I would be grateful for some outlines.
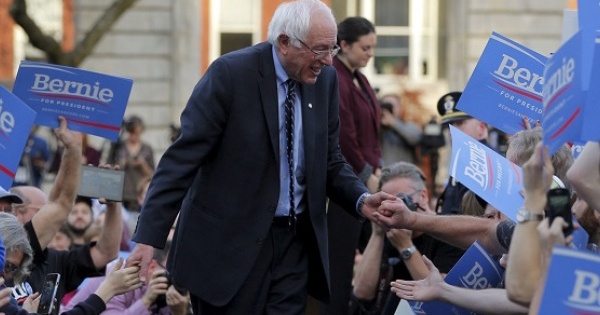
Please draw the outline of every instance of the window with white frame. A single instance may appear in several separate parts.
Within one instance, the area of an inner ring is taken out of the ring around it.
[[[220,19],[210,19],[210,32],[209,59],[213,60],[225,53],[249,46],[260,41],[261,31],[261,0],[211,0],[211,16],[218,16]]]
[[[417,82],[438,80],[438,22],[439,0],[360,0],[358,14],[370,20],[375,24],[378,37],[378,42],[373,60],[364,71],[376,76],[406,76],[411,80]]]

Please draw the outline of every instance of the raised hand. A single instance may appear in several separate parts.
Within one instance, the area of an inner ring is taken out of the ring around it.
[[[165,295],[168,289],[169,284],[168,283],[168,279],[163,275],[165,271],[162,269],[156,269],[153,273],[147,285],[147,289],[142,298],[144,304],[148,307],[153,304],[160,295]]]
[[[170,310],[172,315],[186,315],[188,312],[190,304],[190,296],[188,291],[185,295],[180,294],[175,288],[172,284],[166,292],[166,298],[167,304]]]
[[[54,129],[54,131],[58,139],[66,148],[77,147],[82,147],[82,134],[68,129],[67,125],[67,121],[65,117],[59,115],[59,123],[60,123],[59,127]]]
[[[40,300],[41,294],[38,292],[28,296],[24,302],[22,308],[30,313],[36,313],[38,309],[41,298]]]
[[[95,293],[106,303],[114,296],[136,289],[142,286],[139,275],[139,267],[136,266],[128,267],[121,269],[123,265],[123,259],[119,257],[119,259],[112,269],[107,275],[105,279],[98,288]]]
[[[523,166],[523,174],[525,194],[527,206],[529,210],[539,209],[543,209],[546,203],[546,192],[551,186],[554,170],[547,148],[543,147],[541,142],[534,148],[534,152],[528,161]]]

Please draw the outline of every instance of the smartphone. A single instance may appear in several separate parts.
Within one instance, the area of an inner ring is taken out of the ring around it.
[[[568,225],[567,227],[563,228],[563,234],[567,236],[573,233],[573,225],[571,207],[571,195],[568,189],[562,188],[553,188],[548,191],[547,196],[547,215],[549,219],[549,222],[551,225],[555,217],[562,217]]]
[[[78,195],[93,198],[104,198],[108,201],[114,201],[118,202],[122,201],[123,195],[124,175],[124,171],[107,169],[91,166],[82,166],[82,174],[79,187]]]
[[[41,293],[40,302],[37,313],[42,314],[53,314],[54,309],[55,305],[55,299],[60,279],[60,274],[56,273],[50,273],[45,276],[44,285]]]

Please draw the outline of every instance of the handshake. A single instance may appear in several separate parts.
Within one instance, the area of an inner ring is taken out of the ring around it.
[[[428,206],[415,203],[411,195],[403,194],[396,196],[381,191],[374,194],[369,194],[360,202],[358,210],[368,219],[377,224],[386,230],[394,228],[409,228],[418,209],[429,213]]]

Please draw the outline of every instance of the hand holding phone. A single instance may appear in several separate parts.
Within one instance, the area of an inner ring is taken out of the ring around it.
[[[563,233],[565,237],[573,233],[573,225],[571,207],[570,203],[571,199],[569,190],[562,188],[556,188],[550,189],[547,193],[547,215],[549,219],[549,225],[551,225],[555,217],[562,217],[568,226],[563,228]]]
[[[60,274],[56,273],[50,273],[45,276],[44,285],[42,289],[39,307],[38,308],[38,313],[43,315],[48,314],[53,314],[54,307],[56,306],[56,295],[60,279]]]

